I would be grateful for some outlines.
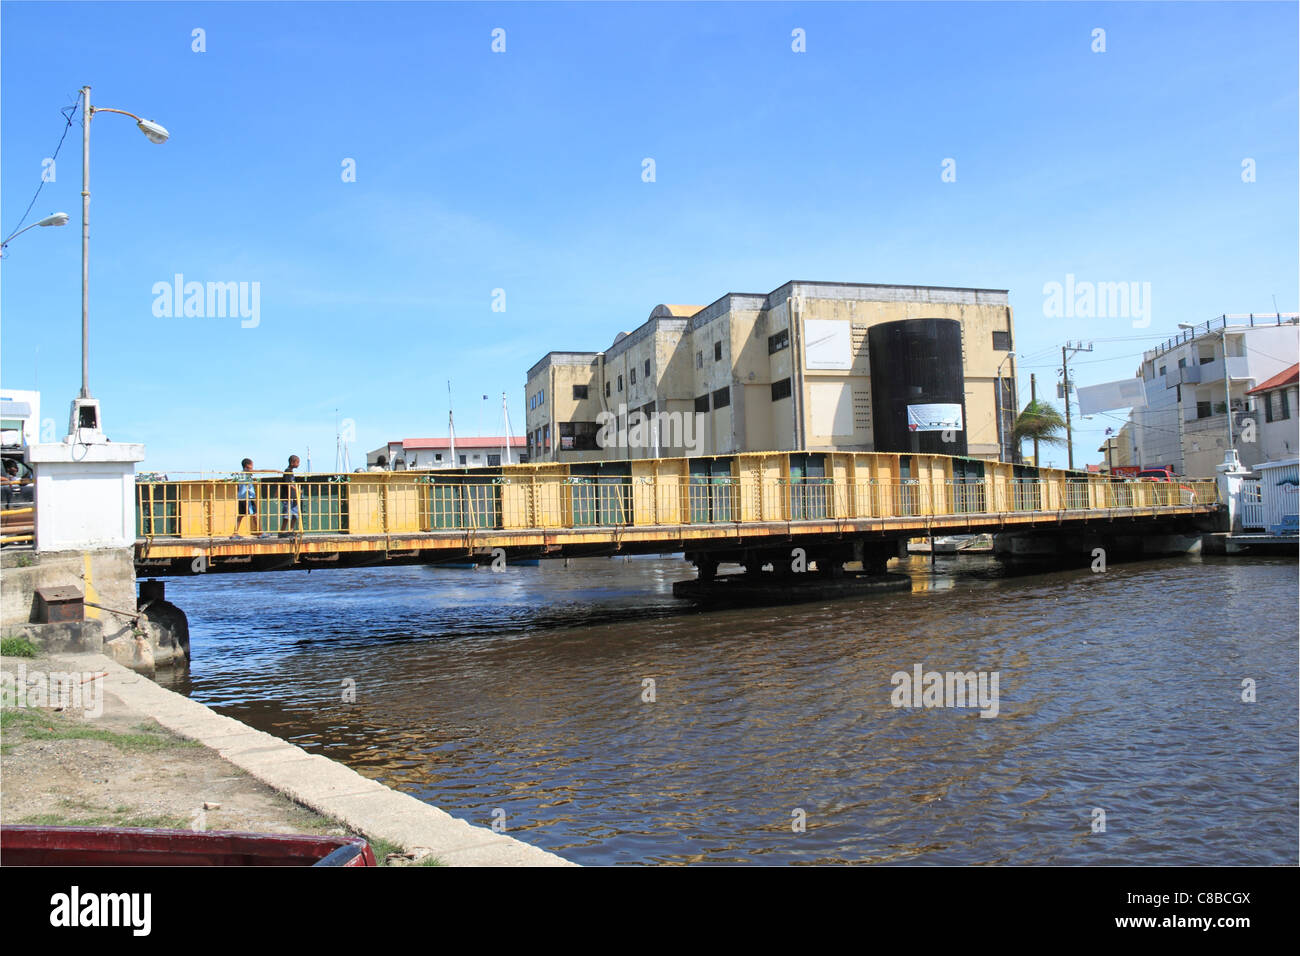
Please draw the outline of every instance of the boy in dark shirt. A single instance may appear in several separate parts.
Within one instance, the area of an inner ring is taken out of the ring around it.
[[[288,531],[299,530],[300,526],[300,493],[298,485],[302,480],[292,472],[301,464],[298,456],[292,455],[288,460],[288,465],[282,477],[281,491],[282,511],[282,524],[280,533],[283,537]]]

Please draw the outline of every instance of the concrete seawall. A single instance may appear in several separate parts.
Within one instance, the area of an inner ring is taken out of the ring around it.
[[[427,847],[445,864],[467,866],[497,865],[550,866],[575,865],[558,856],[484,827],[474,826],[422,801],[391,789],[321,755],[313,755],[296,746],[217,713],[202,704],[168,690],[101,654],[59,654],[58,662],[68,671],[104,673],[104,691],[134,710],[153,718],[169,731],[202,744],[232,764],[300,804],[339,821],[370,839],[383,839],[411,851]]]
[[[22,636],[51,651],[99,652],[134,670],[152,676],[158,667],[185,666],[189,658],[188,630],[182,610],[162,600],[160,586],[158,599],[140,600],[137,596],[136,572],[131,548],[48,553],[6,552],[0,559],[0,626],[5,636]],[[50,587],[73,587],[84,602],[84,620],[59,624],[43,623],[38,616],[36,591]]]

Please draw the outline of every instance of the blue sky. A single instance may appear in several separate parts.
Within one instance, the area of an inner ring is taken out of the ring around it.
[[[315,470],[333,468],[336,417],[355,421],[352,464],[388,439],[445,434],[451,378],[458,434],[500,433],[500,393],[507,392],[515,433],[523,431],[525,370],[550,349],[601,350],[659,303],[707,303],[730,291],[766,292],[791,279],[1009,288],[1023,397],[1031,370],[1051,398],[1065,340],[1094,340],[1095,352],[1077,357],[1079,385],[1133,375],[1140,353],[1190,323],[1238,311],[1297,311],[1297,7],[1293,4],[434,4],[34,4],[0,5],[3,161],[0,230],[13,232],[64,127],[60,111],[89,83],[94,105],[126,109],[166,125],[172,140],[155,147],[122,115],[94,120],[91,219],[91,383],[111,438],[146,442],[146,469],[174,473],[232,467],[246,454],[268,469],[309,448]],[[0,381],[6,389],[38,386],[60,437],[79,382],[80,126],[73,127],[29,221],[62,209],[74,222],[17,237],[2,264]],[[1053,318],[1045,314],[1043,287],[1072,273],[1079,281],[1151,283],[1151,325],[1138,330],[1129,318]],[[153,286],[180,273],[188,281],[259,282],[260,319],[155,317]],[[1108,419],[1092,418],[1077,430],[1076,462],[1094,461]],[[491,52],[493,28],[506,30],[506,53]],[[806,31],[806,53],[791,51],[793,29]],[[656,181],[642,181],[643,158],[655,159]],[[342,181],[343,160],[356,160],[356,182]],[[940,179],[946,158],[956,160],[956,182]],[[493,289],[505,289],[506,311],[492,311]],[[1255,160],[1255,182],[1242,182],[1243,159]],[[193,52],[193,29],[205,30],[206,52]],[[1095,28],[1105,29],[1105,53],[1092,51]]]

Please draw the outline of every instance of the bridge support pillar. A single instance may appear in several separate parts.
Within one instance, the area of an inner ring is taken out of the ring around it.
[[[0,612],[5,627],[25,625],[33,640],[41,643],[47,630],[51,641],[60,640],[56,624],[43,620],[36,590],[54,587],[71,588],[81,597],[86,649],[96,650],[139,672],[152,675],[157,666],[188,661],[188,631],[179,642],[156,623],[165,615],[173,624],[180,611],[167,612],[160,606],[140,613],[136,595],[134,553],[136,526],[135,464],[144,458],[143,444],[109,442],[98,427],[98,411],[88,417],[74,409],[72,431],[63,442],[29,445],[26,457],[34,472],[35,555],[5,555],[5,585]]]

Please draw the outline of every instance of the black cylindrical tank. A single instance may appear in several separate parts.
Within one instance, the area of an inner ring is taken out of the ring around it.
[[[955,320],[936,318],[917,318],[883,323],[869,327],[868,334],[871,380],[874,451],[965,456],[967,452],[966,418],[961,323]],[[908,406],[933,404],[960,405],[963,428],[949,433],[950,441],[942,431],[915,430],[909,427]]]

